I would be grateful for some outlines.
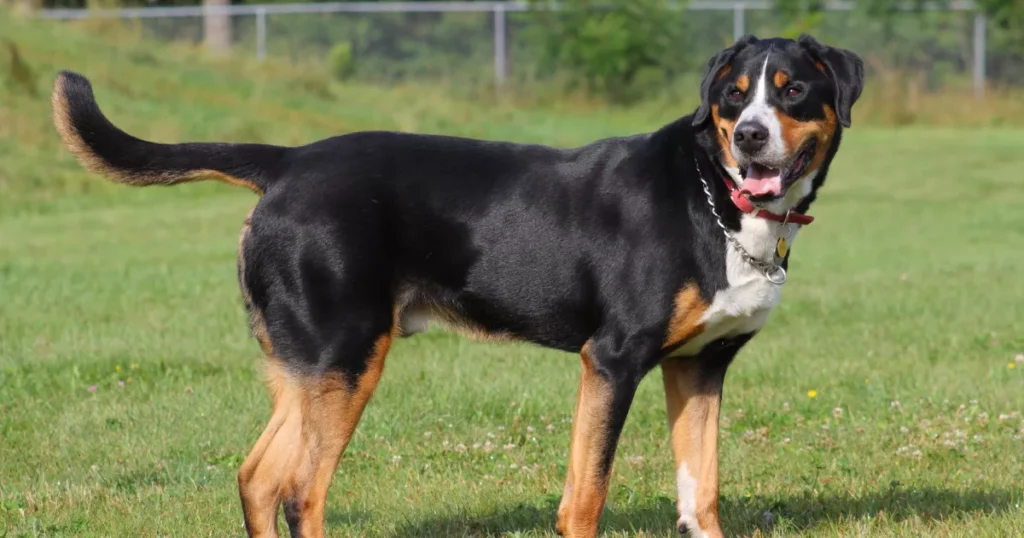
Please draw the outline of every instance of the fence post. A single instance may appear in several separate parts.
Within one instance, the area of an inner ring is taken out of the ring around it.
[[[494,8],[494,78],[495,88],[499,89],[504,85],[507,72],[507,53],[506,30],[506,15],[505,6],[497,4]]]
[[[230,11],[230,0],[204,0],[202,4],[204,31],[203,36],[204,44],[208,50],[218,54],[223,54],[229,52],[232,46],[233,23]]]
[[[982,13],[976,13],[974,18],[973,39],[973,80],[974,94],[977,99],[983,99],[985,95],[986,85],[986,31],[987,23],[986,16]]]
[[[267,13],[266,8],[262,7],[256,8],[256,29],[257,51],[257,59],[261,62],[265,60],[266,56],[266,21]]]
[[[746,33],[745,28],[745,5],[742,3],[735,3],[733,11],[733,33],[734,41],[738,41]]]

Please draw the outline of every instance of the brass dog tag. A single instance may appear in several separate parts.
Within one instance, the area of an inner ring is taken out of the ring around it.
[[[788,252],[788,244],[785,237],[780,237],[777,242],[776,249],[776,254],[778,258],[785,258]]]

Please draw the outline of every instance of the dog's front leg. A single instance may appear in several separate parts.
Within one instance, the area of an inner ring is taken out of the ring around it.
[[[563,497],[558,512],[557,531],[564,536],[573,538],[596,536],[608,489],[608,482],[618,440],[639,382],[649,369],[650,359],[657,351],[660,342],[626,338],[626,343],[608,338],[604,340],[593,339],[586,344],[581,352],[583,369],[572,428],[570,457]]]
[[[704,353],[697,357],[682,357],[665,359],[661,362],[672,445],[675,458],[679,516],[678,525],[680,532],[689,532],[691,538],[719,538],[723,536],[718,513],[719,489],[718,464],[718,425],[723,382],[726,368],[738,349],[724,349],[714,354]]]

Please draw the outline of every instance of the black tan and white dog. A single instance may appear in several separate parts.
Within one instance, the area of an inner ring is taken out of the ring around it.
[[[273,416],[237,475],[248,535],[274,537],[281,504],[292,536],[321,537],[326,497],[336,466],[379,380],[391,342],[428,318],[478,336],[525,341],[580,354],[582,365],[567,474],[556,526],[564,536],[596,536],[619,435],[641,378],[661,365],[677,474],[679,527],[695,536],[722,536],[718,513],[717,429],[724,373],[738,351],[764,324],[780,298],[791,245],[823,181],[863,85],[863,63],[852,53],[820,44],[812,38],[760,40],[749,35],[710,59],[700,90],[702,103],[695,112],[649,134],[603,140],[574,149],[389,132],[357,132],[298,147],[217,143],[157,144],[133,138],[103,117],[86,78],[65,71],[57,78],[52,98],[55,124],[64,142],[86,168],[129,185],[168,185],[211,178],[250,189],[262,196],[243,225],[238,252],[238,275],[252,330],[265,355],[273,401]]]

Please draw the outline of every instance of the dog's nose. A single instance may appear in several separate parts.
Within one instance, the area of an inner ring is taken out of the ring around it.
[[[767,127],[760,123],[755,121],[746,121],[737,126],[734,133],[734,140],[737,147],[743,152],[749,154],[754,154],[761,150],[765,145],[769,135]]]

